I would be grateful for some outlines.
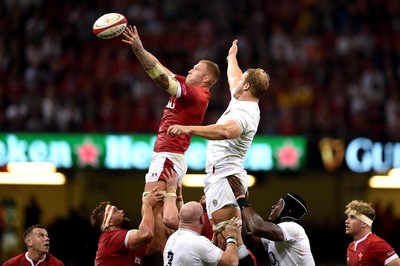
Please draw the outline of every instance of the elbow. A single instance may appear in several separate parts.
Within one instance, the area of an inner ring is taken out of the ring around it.
[[[254,226],[253,231],[252,230],[253,235],[257,236],[261,236],[259,235],[262,234],[262,230],[261,232],[260,227],[256,226]]]
[[[225,140],[230,139],[229,136],[228,132],[221,132],[217,138],[215,139],[220,140]]]
[[[141,239],[141,243],[142,241],[143,245],[149,244],[152,240],[154,236],[154,234],[153,230],[148,230],[148,231],[143,233],[140,237]]]
[[[255,221],[252,232],[253,232],[254,235],[257,236],[263,235],[264,230],[263,229],[263,221]]]
[[[179,222],[176,221],[176,219],[171,219],[163,217],[163,224],[170,229],[177,230],[179,226]]]
[[[140,230],[132,236],[133,235],[129,236],[128,245],[129,245],[128,248],[132,250],[142,247],[149,244],[153,240],[154,234],[152,230],[146,230],[146,231],[138,229]]]
[[[153,233],[148,233],[150,234],[146,234],[136,235],[134,239],[135,240],[130,240],[127,242],[134,242],[127,245],[129,245],[128,248],[132,250],[142,247],[146,245],[150,244],[153,239],[154,236]]]
[[[219,133],[217,133],[220,140],[233,139],[239,138],[242,133],[242,131],[240,127],[237,123],[235,120],[235,122],[231,120],[222,125],[219,126],[219,130],[216,131]]]
[[[229,128],[224,128],[220,130],[217,138],[215,139],[220,140],[233,139],[236,137],[230,132],[231,131],[227,129]]]

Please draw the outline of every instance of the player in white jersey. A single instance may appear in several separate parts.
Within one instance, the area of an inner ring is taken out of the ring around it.
[[[312,254],[308,237],[303,227],[299,224],[293,221],[287,222],[281,222],[277,224],[282,232],[283,236],[283,241],[276,241],[261,237],[262,243],[266,252],[268,252],[268,257],[271,265],[304,266],[311,266],[315,265],[315,263]]]
[[[242,212],[243,222],[247,232],[245,239],[246,245],[252,250],[258,250],[261,246],[265,251],[265,258],[267,256],[271,265],[300,266],[314,266],[315,264],[311,250],[308,237],[303,227],[299,224],[300,220],[307,212],[307,206],[305,201],[298,195],[294,193],[288,193],[280,198],[276,204],[272,206],[268,221],[264,221],[254,210],[247,201],[244,189],[240,182],[231,178],[227,178],[238,200],[237,201]]]
[[[168,238],[163,254],[164,260],[164,265],[170,266],[179,265],[237,265],[240,258],[250,255],[241,237],[241,224],[238,219],[233,219],[221,233],[224,237],[226,242],[226,250],[224,251],[217,247],[207,238],[200,234],[204,225],[203,208],[200,203],[193,201],[187,203],[180,209],[179,216],[179,229]]]
[[[174,136],[185,135],[196,135],[210,140],[207,151],[207,162],[206,167],[207,177],[205,181],[205,191],[208,214],[217,230],[233,217],[240,217],[240,211],[237,206],[236,199],[231,189],[227,180],[227,176],[234,176],[240,180],[243,186],[247,188],[247,174],[244,168],[243,163],[246,153],[249,148],[256,133],[260,117],[260,111],[258,105],[260,99],[269,86],[269,76],[264,70],[251,68],[243,72],[238,65],[237,56],[238,48],[236,39],[232,44],[227,57],[228,65],[227,72],[229,87],[232,97],[227,109],[216,124],[205,126],[189,126],[175,125],[169,127],[168,133]]]

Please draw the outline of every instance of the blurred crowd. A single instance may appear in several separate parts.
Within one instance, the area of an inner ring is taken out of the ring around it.
[[[209,59],[218,63],[222,72],[220,80],[212,90],[212,99],[206,115],[205,123],[213,123],[225,109],[229,97],[226,78],[226,55],[233,39],[239,39],[239,60],[242,67],[262,67],[271,75],[271,88],[260,104],[262,110],[259,134],[282,135],[301,134],[313,140],[322,136],[349,138],[363,136],[377,140],[400,141],[400,2],[395,0],[342,0],[332,1],[310,0],[253,1],[231,0],[134,0],[59,0],[0,0],[0,131],[64,132],[155,132],[168,96],[159,89],[144,72],[129,47],[119,39],[102,40],[92,35],[93,22],[104,13],[118,12],[126,16],[130,24],[137,26],[145,47],[175,73],[185,75],[199,59]]]

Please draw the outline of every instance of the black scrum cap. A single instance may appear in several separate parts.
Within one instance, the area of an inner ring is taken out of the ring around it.
[[[284,206],[279,216],[281,218],[279,219],[287,218],[299,221],[306,213],[307,211],[307,206],[305,202],[301,197],[294,193],[287,193],[287,194],[282,197],[282,198],[284,202]]]

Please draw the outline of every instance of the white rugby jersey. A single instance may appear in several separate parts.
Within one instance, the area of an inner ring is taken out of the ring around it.
[[[261,238],[264,248],[268,254],[271,265],[299,266],[314,266],[315,264],[310,247],[309,239],[305,232],[304,228],[296,222],[283,222],[278,224],[281,228],[283,232],[284,236],[284,242],[277,242],[273,241],[263,238]]]
[[[216,246],[207,238],[189,229],[180,228],[169,237],[166,244],[163,254],[164,261],[164,265],[171,266],[189,265],[193,266],[204,265],[217,265],[219,260],[222,255],[223,251]]]
[[[260,118],[260,110],[257,102],[247,101],[238,101],[232,96],[231,100],[226,110],[219,119],[216,124],[221,124],[228,120],[234,120],[238,123],[242,130],[242,134],[237,139],[221,140],[209,140],[207,150],[207,155],[206,172],[215,176],[224,177],[231,175],[243,176],[247,174],[243,166],[246,153],[250,147],[257,131]]]

